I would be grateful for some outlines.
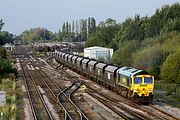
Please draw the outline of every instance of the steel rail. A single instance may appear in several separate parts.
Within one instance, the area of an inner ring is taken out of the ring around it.
[[[30,71],[28,71],[32,80],[32,82],[36,90],[36,92],[37,92],[42,103],[45,108],[46,111],[50,120],[54,120],[54,119],[49,109],[46,104],[42,95],[37,87],[37,86],[33,77]]]
[[[81,120],[85,120],[83,119],[88,120],[88,118],[84,115],[85,114],[80,111],[80,110],[74,103],[71,99],[71,95],[80,87],[82,83],[75,83],[71,80],[69,80],[73,83],[68,87],[66,88],[62,91],[61,92],[60,94],[59,92],[58,98],[60,98],[60,95],[64,95],[65,94],[66,98],[70,99],[69,100],[73,105],[74,106],[75,106],[81,117],[80,116]],[[74,85],[76,85],[77,86],[75,90],[71,92],[72,93],[67,96],[65,93],[68,89]],[[67,80],[68,78],[68,80],[70,79],[65,76],[61,74],[63,77],[63,78]],[[45,75],[50,79],[51,79],[46,73]],[[54,68],[52,70],[58,71]],[[56,81],[50,80],[54,83]],[[55,84],[58,88],[60,87],[56,85],[56,82]],[[65,107],[62,108],[66,109]],[[65,111],[69,112],[67,110]]]
[[[31,97],[30,92],[28,88],[27,81],[26,80],[24,67],[23,67],[20,59],[20,64],[22,69],[22,73],[24,81],[24,84],[26,88],[28,96],[28,98],[32,112],[34,119],[34,120],[38,120],[37,115],[35,111],[35,110]]]

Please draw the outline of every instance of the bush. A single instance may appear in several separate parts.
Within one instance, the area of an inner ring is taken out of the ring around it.
[[[0,47],[0,59],[6,58],[6,50],[4,48]]]
[[[5,76],[10,73],[15,73],[16,74],[17,73],[16,69],[12,68],[11,64],[10,64],[9,60],[5,59],[1,59],[3,60],[0,60],[0,76]]]
[[[114,54],[112,58],[112,62],[119,65],[129,66],[133,65],[131,64],[133,59],[132,60],[132,55],[138,48],[140,46],[138,41],[128,41],[120,44],[122,45],[120,46],[119,50],[117,50]]]
[[[164,56],[161,49],[157,46],[158,47],[149,47],[139,51],[133,55],[133,66],[140,69],[144,69],[151,73],[152,74],[156,77],[159,77],[160,69],[160,67],[164,60]]]
[[[160,74],[162,78],[168,82],[175,83],[180,83],[180,49],[178,50],[176,51],[178,52],[173,52],[175,53],[169,55],[163,64],[161,68],[161,74]]]
[[[166,37],[166,41],[162,44],[162,47],[163,51],[167,53],[168,54],[170,54],[176,51],[177,51],[178,47],[179,49],[180,43],[180,34],[174,34],[174,36],[167,38]]]

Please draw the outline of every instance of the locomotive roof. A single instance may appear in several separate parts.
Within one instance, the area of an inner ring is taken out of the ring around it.
[[[96,68],[99,68],[103,69],[103,67],[104,67],[108,64],[102,63],[98,63],[97,65],[96,63]]]
[[[125,66],[126,67],[119,68],[117,71],[117,73],[130,77],[145,71],[134,68]]]
[[[105,71],[111,72],[115,72],[118,68],[117,66],[109,65],[105,68]]]

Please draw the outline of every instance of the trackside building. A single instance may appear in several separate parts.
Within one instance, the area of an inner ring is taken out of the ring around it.
[[[113,53],[113,49],[102,47],[95,46],[93,47],[84,48],[84,57],[94,58],[94,59],[98,60],[102,60],[107,62],[110,61],[111,57],[112,58]]]

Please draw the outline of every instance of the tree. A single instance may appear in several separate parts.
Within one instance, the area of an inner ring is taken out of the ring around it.
[[[123,43],[120,45],[120,47],[114,54],[111,61],[113,62],[111,63],[114,63],[118,65],[128,66],[132,66],[132,62],[134,58],[132,57],[133,53],[135,53],[138,49],[139,42],[137,41],[127,41]]]
[[[71,24],[69,22],[68,27],[68,34],[71,34],[72,30],[71,32],[72,28],[71,30]]]
[[[94,17],[92,17],[91,20],[92,32],[93,35],[96,31],[96,21]]]
[[[87,26],[88,32],[88,37],[96,32],[96,22],[94,18],[92,17],[91,19],[89,16],[88,21],[87,25],[88,24]]]
[[[180,49],[178,49],[177,52],[174,53],[169,55],[163,64],[161,68],[161,74],[160,74],[162,78],[168,82],[175,83],[176,83],[180,84]]]
[[[6,58],[6,50],[4,48],[0,47],[0,60]]]
[[[81,39],[82,41],[86,41],[87,39],[87,20],[82,20],[84,19],[80,20],[80,29],[81,33],[80,31]]]
[[[54,38],[55,37],[53,33],[53,32],[50,31],[44,28],[37,27],[39,28],[32,28],[29,30],[24,30],[26,31],[22,32],[21,37],[23,41],[28,42],[36,41],[43,40],[50,40]]]
[[[139,15],[135,15],[134,19],[132,20],[131,21],[129,24],[126,28],[125,30],[124,28],[124,33],[122,37],[123,40],[143,40],[144,38],[144,23],[143,19],[141,19]]]
[[[72,25],[72,33],[76,32],[75,31],[75,25],[73,20]]]
[[[0,19],[0,30],[1,32],[3,25],[4,27],[5,22],[4,24],[3,19]]]
[[[156,46],[152,47],[149,47],[142,50],[139,50],[137,53],[133,54],[133,66],[140,69],[144,69],[148,71],[150,73],[154,75],[155,77],[159,77],[160,71],[160,67],[162,64],[165,58],[165,56],[160,48]]]
[[[13,34],[8,33],[10,32],[5,31],[1,31],[0,34],[0,45],[4,45],[6,43],[12,43],[12,40]]]
[[[94,32],[93,36],[90,36],[87,41],[86,44],[86,46],[92,46],[96,45],[104,47],[109,47],[111,45],[112,41],[118,30],[119,26],[114,26],[114,24],[107,23],[105,23],[110,21],[107,20],[104,24],[108,25],[106,26],[99,26],[95,29],[97,29],[95,33]]]
[[[76,36],[79,32],[79,24],[77,19],[76,22],[75,28]]]
[[[88,19],[88,38],[92,33],[91,20],[90,16]]]
[[[107,27],[112,26],[116,26],[116,21],[110,18],[109,17],[106,21],[105,19],[105,26]]]
[[[70,23],[66,22],[65,28],[65,32],[67,36],[69,32],[69,28],[68,30],[69,26],[68,24]]]

